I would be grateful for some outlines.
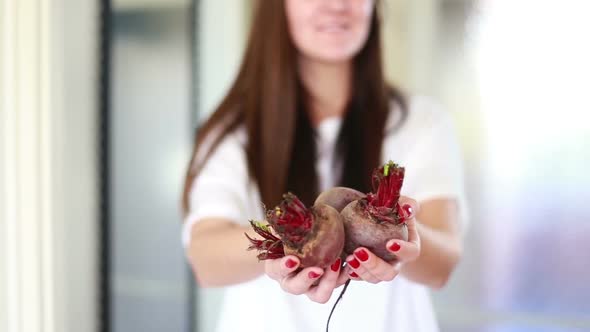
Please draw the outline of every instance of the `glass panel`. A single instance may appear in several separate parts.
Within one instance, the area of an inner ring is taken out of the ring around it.
[[[192,314],[189,310],[190,280],[180,240],[181,219],[179,208],[179,198],[185,167],[190,153],[192,132],[191,126],[190,95],[191,70],[190,59],[190,10],[187,4],[167,4],[163,0],[159,6],[143,6],[141,2],[115,2],[113,17],[112,113],[111,118],[111,195],[112,213],[111,217],[112,307],[111,332],[142,331],[189,331]]]

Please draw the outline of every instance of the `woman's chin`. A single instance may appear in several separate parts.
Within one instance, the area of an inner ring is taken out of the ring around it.
[[[321,63],[328,64],[332,64],[334,65],[339,64],[348,63],[353,60],[357,52],[352,52],[348,50],[331,50],[324,52],[317,52],[308,56],[309,60]]]

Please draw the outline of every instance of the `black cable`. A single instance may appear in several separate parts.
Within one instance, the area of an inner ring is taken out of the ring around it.
[[[343,297],[343,296],[351,281],[351,279],[348,279],[344,285],[344,286],[332,308],[327,321],[326,326],[326,332],[329,332],[329,326],[331,318],[337,305]]]

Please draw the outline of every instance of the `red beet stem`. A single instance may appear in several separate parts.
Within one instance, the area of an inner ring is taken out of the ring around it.
[[[245,235],[250,242],[250,247],[249,245],[248,250],[257,250],[260,252],[257,256],[258,260],[275,259],[281,258],[285,256],[283,244],[282,240],[277,237],[271,232],[270,225],[263,225],[250,219],[250,223],[255,232],[260,235],[264,238],[263,240],[251,238],[246,232]]]
[[[292,247],[299,247],[305,242],[312,229],[313,223],[313,216],[310,210],[306,208],[304,204],[300,201],[298,197],[291,193],[286,193],[282,201],[275,209],[267,211],[267,220],[273,227],[281,237],[283,241]]]
[[[398,203],[406,169],[391,161],[387,163],[373,172],[372,179],[373,191],[376,193],[369,193],[367,196],[368,205],[366,207],[369,213],[381,221],[395,223],[399,223],[402,218],[399,218],[398,209]]]

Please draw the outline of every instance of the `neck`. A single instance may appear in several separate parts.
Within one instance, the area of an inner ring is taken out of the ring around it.
[[[352,62],[346,62],[335,64],[327,64],[305,59],[300,59],[300,74],[302,82],[310,97],[309,104],[309,109],[311,121],[314,126],[318,125],[323,119],[330,117],[343,115],[350,97],[350,93],[352,77]]]

